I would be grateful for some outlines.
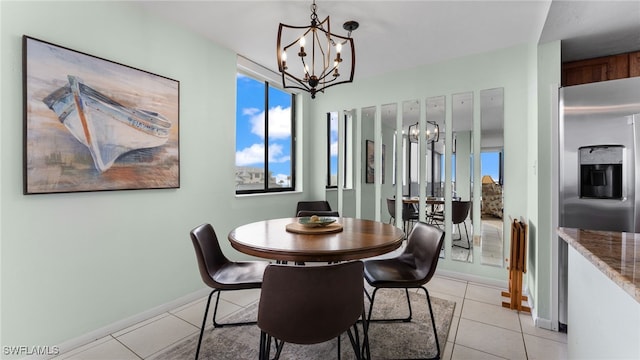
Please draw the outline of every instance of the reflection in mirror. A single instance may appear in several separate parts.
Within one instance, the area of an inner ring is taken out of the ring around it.
[[[471,203],[472,197],[472,150],[473,108],[473,92],[466,92],[452,95],[452,129],[453,133],[452,176],[452,226],[451,235],[452,243],[451,256],[452,260],[473,262],[472,239]]]
[[[395,223],[398,227],[403,228],[403,222],[402,218],[396,218],[394,215],[402,212],[396,210],[400,204],[388,203],[387,199],[393,199],[397,191],[398,183],[401,188],[406,185],[404,173],[405,166],[403,166],[404,157],[402,155],[406,152],[406,147],[403,140],[401,145],[397,145],[397,136],[393,135],[392,156],[393,179],[392,181],[393,187],[382,192],[380,201],[382,202],[381,207],[381,219],[389,219],[389,223]],[[398,106],[395,102],[390,104],[385,104],[381,106],[381,123],[398,131],[397,126]],[[390,208],[390,206],[395,208]],[[387,180],[382,181],[386,182]]]
[[[426,205],[427,213],[426,219],[428,223],[434,224],[447,231],[444,222],[444,184],[445,168],[444,164],[445,158],[445,119],[446,115],[445,110],[445,96],[430,97],[426,99],[426,126],[427,134],[426,167],[421,173],[422,181],[422,186],[426,186],[427,206]],[[446,250],[444,246],[439,257],[444,258]]]
[[[418,129],[418,124],[420,113],[420,105],[418,100],[403,101],[402,121],[403,125],[403,133],[409,140],[408,144],[409,146],[407,155],[408,159],[408,186],[403,189],[403,194],[410,196],[419,196],[419,162],[419,152],[417,138],[412,137],[412,133],[417,135]]]
[[[426,193],[428,197],[444,197],[444,147],[445,138],[444,134],[445,124],[445,96],[438,96],[426,99],[426,119],[427,123],[435,123],[439,131],[438,138],[428,143],[426,155],[427,159],[426,164],[426,168],[423,173],[427,189]]]
[[[361,183],[366,183],[366,171],[358,171],[360,178],[359,187],[361,188],[360,192],[361,218],[365,219],[374,220],[376,215],[374,203],[371,202],[375,193],[373,188],[369,186],[362,186]],[[361,155],[358,159],[358,163],[356,165],[355,169],[366,169],[367,164],[366,151],[364,148],[366,145],[365,139],[372,139],[368,133],[361,133],[362,145],[359,150]],[[361,113],[361,124],[374,124],[376,116],[376,106],[362,108]],[[383,215],[382,219],[386,219]]]
[[[504,119],[503,88],[494,88],[480,91],[481,137],[481,162],[480,166],[482,182],[481,203],[482,234],[481,247],[481,263],[486,265],[503,266],[503,233],[504,229],[503,212],[503,195],[504,179],[503,175],[504,163],[504,151],[503,128]]]

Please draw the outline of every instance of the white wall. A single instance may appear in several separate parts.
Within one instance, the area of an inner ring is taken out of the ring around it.
[[[178,298],[202,288],[188,231],[203,222],[213,223],[229,257],[242,257],[227,245],[226,236],[233,227],[257,219],[291,216],[302,194],[236,198],[234,193],[235,115],[235,89],[236,55],[205,40],[141,12],[130,2],[23,2],[1,1],[0,6],[1,81],[0,164],[0,211],[2,331],[1,344],[10,346],[55,345]],[[180,81],[180,169],[181,185],[180,189],[32,195],[23,196],[23,165],[22,34],[175,79]]]

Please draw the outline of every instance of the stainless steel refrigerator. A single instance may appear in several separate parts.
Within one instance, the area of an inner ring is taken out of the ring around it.
[[[560,88],[559,145],[559,226],[564,227],[611,231],[634,232],[640,230],[640,194],[636,194],[636,189],[640,189],[640,178],[637,174],[640,169],[639,131],[640,121],[640,77],[630,78]],[[559,292],[559,329],[567,332],[567,243],[559,240],[559,272],[558,276]]]

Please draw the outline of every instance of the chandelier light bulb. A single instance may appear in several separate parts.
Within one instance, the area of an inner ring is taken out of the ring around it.
[[[336,51],[339,55],[342,49],[342,45],[343,44],[339,43],[337,44],[336,45]]]

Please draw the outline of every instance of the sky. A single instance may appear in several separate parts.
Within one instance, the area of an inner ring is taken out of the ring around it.
[[[237,82],[238,103],[236,117],[237,121],[236,128],[236,166],[242,166],[264,168],[265,129],[264,124],[265,115],[264,98],[264,83],[238,73]],[[291,176],[291,95],[278,89],[269,87],[269,106],[268,110],[269,128],[269,169],[276,178],[276,182],[284,181],[289,186],[287,177]]]

